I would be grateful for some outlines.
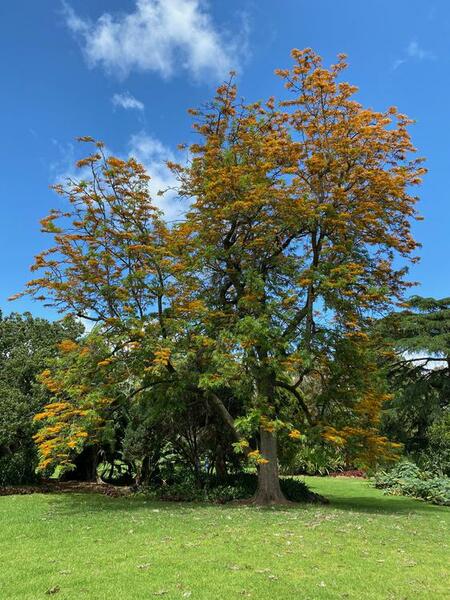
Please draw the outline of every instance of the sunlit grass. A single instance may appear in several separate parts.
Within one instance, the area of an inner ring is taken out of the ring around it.
[[[384,496],[364,481],[326,478],[307,478],[309,485],[331,500],[327,506],[302,505],[287,509],[256,509],[251,507],[192,505],[150,502],[137,498],[112,498],[91,494],[12,496],[0,498],[0,598],[6,600],[32,600],[51,596],[57,599],[129,600],[155,597],[205,599],[323,599],[327,598],[382,599],[447,598],[450,585],[448,570],[450,538],[450,510],[410,499]]]

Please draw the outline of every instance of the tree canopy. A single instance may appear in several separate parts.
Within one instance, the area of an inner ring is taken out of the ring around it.
[[[411,220],[416,217],[414,189],[424,172],[421,159],[415,158],[408,128],[412,121],[392,107],[381,113],[364,107],[353,98],[357,88],[339,79],[346,66],[344,55],[328,69],[311,49],[292,51],[293,67],[277,72],[290,94],[288,98],[249,103],[240,102],[233,79],[219,87],[213,100],[203,108],[191,110],[198,139],[189,149],[191,159],[187,165],[169,164],[179,181],[179,195],[191,204],[182,222],[168,226],[150,198],[147,172],[133,159],[124,160],[106,155],[103,143],[84,137],[80,141],[93,144],[93,153],[78,163],[90,175],[55,186],[68,208],[53,211],[42,222],[44,232],[54,237],[54,246],[37,256],[33,269],[40,275],[28,284],[27,293],[62,311],[94,321],[105,342],[101,358],[87,343],[65,349],[77,364],[73,377],[89,362],[95,387],[70,384],[57,365],[42,377],[56,399],[39,417],[46,425],[39,439],[44,461],[68,460],[66,450],[81,448],[73,437],[86,413],[116,400],[119,390],[123,402],[145,397],[163,410],[189,398],[191,407],[200,403],[221,420],[236,448],[258,465],[259,485],[254,501],[265,504],[284,501],[278,481],[277,437],[300,438],[305,429],[316,429],[331,443],[342,445],[370,460],[387,453],[389,442],[378,433],[379,414],[386,397],[365,329],[371,317],[401,301],[408,286],[406,266],[396,267],[396,258],[413,259],[417,245],[411,234]],[[351,356],[363,367],[353,381],[344,376]],[[94,435],[94,426],[85,428],[80,439]],[[335,410],[322,410],[326,397]]]

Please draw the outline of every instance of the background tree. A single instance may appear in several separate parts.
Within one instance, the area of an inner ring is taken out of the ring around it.
[[[84,329],[80,324],[71,319],[51,323],[45,319],[32,317],[30,313],[23,314],[13,313],[5,318],[0,312],[0,485],[28,483],[36,478],[37,456],[36,450],[32,437],[37,427],[33,422],[33,417],[50,398],[36,382],[36,377],[45,367],[49,358],[57,354],[57,344],[64,339],[76,339]]]
[[[449,375],[450,337],[450,298],[437,299],[414,296],[408,300],[406,309],[391,314],[375,325],[379,332],[392,345],[394,352],[387,359],[390,384],[395,393],[386,406],[383,417],[383,428],[387,435],[403,443],[406,451],[429,468],[450,472],[449,416],[450,379]]]

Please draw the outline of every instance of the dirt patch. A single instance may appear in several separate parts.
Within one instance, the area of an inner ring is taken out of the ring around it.
[[[23,486],[12,486],[0,487],[0,496],[17,495],[26,495],[38,493],[40,494],[53,493],[100,493],[104,495],[115,497],[124,496],[128,495],[132,493],[131,488],[126,486],[121,487],[103,483],[70,481],[65,482],[51,481],[46,481],[39,484]]]

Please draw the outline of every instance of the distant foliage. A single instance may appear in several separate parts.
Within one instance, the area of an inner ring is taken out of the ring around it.
[[[297,446],[292,456],[283,456],[281,472],[287,475],[318,475],[323,476],[328,475],[334,471],[340,471],[345,469],[345,457],[339,450],[329,444],[319,443],[308,443],[306,442],[299,447]]]
[[[391,439],[404,444],[405,453],[424,469],[439,475],[450,475],[450,298],[437,299],[412,296],[405,305],[404,310],[393,313],[378,322],[375,328],[387,342],[391,344],[392,352],[385,355],[386,368],[390,387],[393,393],[391,399],[386,403],[381,424],[382,432]]]
[[[33,439],[36,428],[33,417],[50,400],[50,396],[36,381],[36,377],[45,367],[48,360],[57,353],[57,344],[63,340],[76,337],[82,330],[82,326],[71,319],[67,319],[53,323],[41,318],[36,318],[28,313],[22,315],[14,313],[4,318],[0,311],[0,485],[31,483],[36,479],[37,454]]]
[[[447,411],[442,417],[434,422],[428,429],[428,445],[427,449],[420,457],[420,465],[425,469],[440,475],[444,475],[450,477],[450,412]]]
[[[403,495],[425,500],[434,504],[450,506],[450,478],[446,477],[436,477],[432,473],[420,470],[418,466],[413,463],[404,461],[398,464],[391,470],[387,472],[380,472],[375,478],[375,487],[383,489],[389,494],[396,495]]]
[[[331,477],[346,477],[361,478],[365,478],[367,477],[366,472],[360,469],[352,469],[350,470],[346,470],[333,472],[329,473],[330,478]]]

